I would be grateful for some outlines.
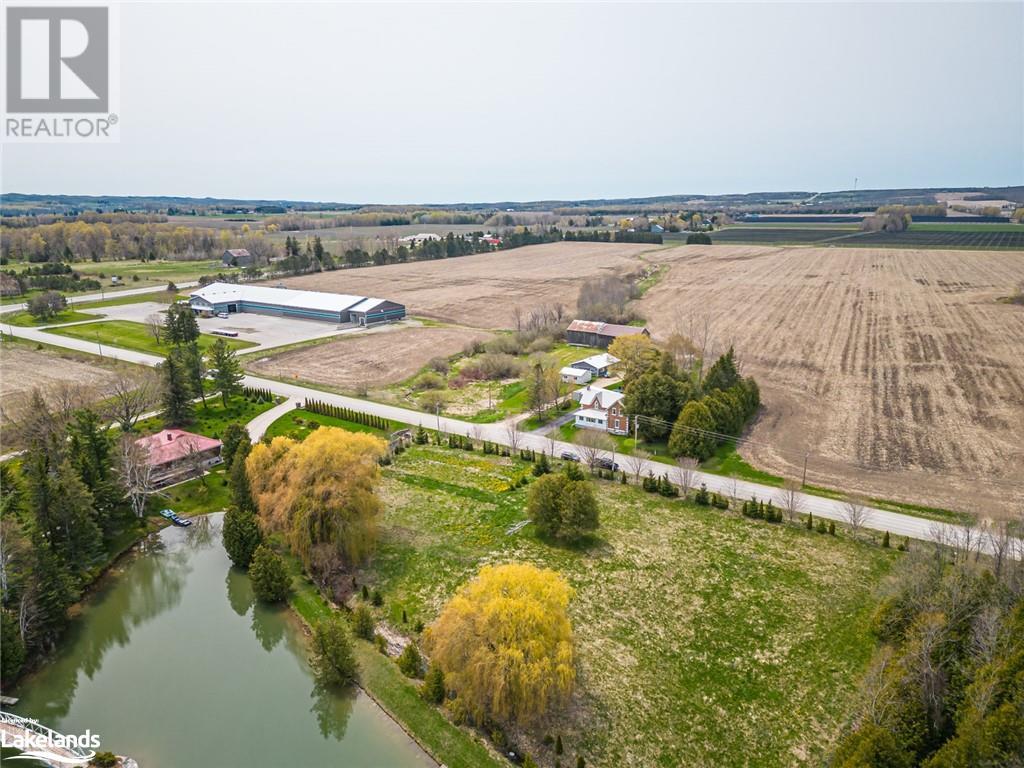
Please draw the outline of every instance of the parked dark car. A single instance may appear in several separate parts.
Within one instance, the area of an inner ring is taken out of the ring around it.
[[[560,455],[561,459],[566,461],[579,462],[579,457],[574,453],[570,451],[563,451]]]
[[[619,471],[619,464],[606,457],[598,457],[595,462],[595,466],[600,469],[604,470]]]

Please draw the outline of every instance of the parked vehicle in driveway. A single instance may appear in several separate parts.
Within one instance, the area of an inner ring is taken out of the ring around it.
[[[595,462],[595,466],[600,469],[605,470],[618,471],[619,467],[618,463],[606,457],[598,457]]]
[[[563,451],[560,455],[561,459],[566,461],[579,462],[579,457],[574,453],[570,451]]]
[[[216,316],[221,319],[228,319],[230,315],[226,312],[220,312],[216,314]]]

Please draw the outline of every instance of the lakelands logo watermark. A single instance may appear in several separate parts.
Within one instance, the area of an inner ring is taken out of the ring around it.
[[[58,6],[30,5],[8,6],[4,15],[5,55],[3,141],[14,142],[113,141],[118,139],[117,101],[119,95],[117,21],[117,6],[74,5]]]
[[[34,760],[57,766],[86,766],[92,759],[101,743],[100,737],[89,730],[77,735],[66,735],[53,732],[43,727],[40,732],[17,728],[11,734],[5,729],[0,729],[0,744],[6,749],[16,749],[21,753],[4,759],[6,760]]]

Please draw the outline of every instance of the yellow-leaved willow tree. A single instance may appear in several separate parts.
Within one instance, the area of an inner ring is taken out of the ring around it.
[[[527,564],[517,563],[483,567],[476,578],[460,588],[425,634],[425,646],[433,661],[443,669],[447,686],[454,691],[479,723],[487,717],[499,722],[530,723],[567,700],[575,682],[572,626],[566,610],[573,591],[557,572]]]
[[[378,459],[387,451],[385,442],[375,436],[328,427],[315,430],[302,442],[285,437],[276,437],[268,444],[257,444],[246,458],[246,470],[262,528],[269,533],[283,533],[290,549],[301,558],[307,570],[314,566],[314,559],[322,563],[325,551],[350,566],[363,561],[375,545],[377,521],[383,505],[375,493],[380,477]]]

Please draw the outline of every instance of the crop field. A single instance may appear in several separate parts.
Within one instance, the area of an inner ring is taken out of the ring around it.
[[[1024,250],[1024,226],[991,224],[913,224],[909,230],[902,232],[863,232],[850,228],[809,225],[759,225],[730,227],[711,233],[714,244],[816,244],[849,247],[1002,249]]]
[[[680,257],[679,249],[640,244],[561,242],[520,248],[502,252],[472,255],[449,259],[346,270],[296,277],[283,280],[288,287],[382,297],[405,303],[410,314],[475,327],[495,329],[513,327],[513,309],[519,306],[524,312],[541,305],[562,304],[568,317],[573,313],[581,281],[588,277],[637,270],[644,264],[639,255],[654,263]]]
[[[37,386],[43,391],[68,384],[100,389],[110,379],[113,362],[104,364],[96,358],[82,354],[50,348],[36,349],[34,344],[19,341],[13,342],[6,339],[0,345],[0,365],[3,369],[3,374],[0,378],[0,403],[5,407],[13,407]],[[2,421],[3,408],[0,408],[0,421]]]
[[[996,517],[1018,513],[1024,492],[1024,446],[1019,429],[1024,420],[1024,308],[999,301],[1024,279],[1024,257],[1021,253],[722,246],[688,246],[686,255],[637,305],[656,337],[689,327],[690,318],[708,319],[719,349],[734,344],[744,369],[760,382],[765,408],[741,452],[756,468],[799,479],[807,450],[809,483]]]
[[[773,525],[646,494],[633,486],[598,482],[601,524],[597,539],[583,550],[549,545],[532,535],[530,526],[510,536],[507,527],[523,519],[526,489],[505,490],[530,465],[514,460],[415,445],[384,470],[385,509],[379,551],[360,581],[383,589],[387,619],[407,633],[400,616],[430,623],[453,592],[484,564],[519,560],[558,570],[576,590],[570,606],[578,657],[578,688],[569,708],[534,736],[561,734],[565,749],[561,764],[570,766],[581,753],[589,766],[821,765],[848,710],[859,678],[875,646],[867,628],[874,587],[896,557],[891,551],[806,531],[802,527]],[[515,733],[517,743],[547,768],[556,761],[551,746]]]
[[[490,338],[488,333],[470,329],[442,327],[396,327],[388,330],[347,335],[331,341],[290,350],[260,358],[246,364],[247,371],[292,380],[300,380],[348,391],[355,391],[363,387],[375,387],[402,381],[418,371],[433,357],[454,355],[470,342]]]

